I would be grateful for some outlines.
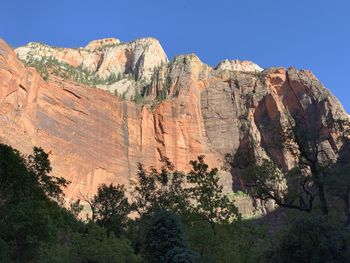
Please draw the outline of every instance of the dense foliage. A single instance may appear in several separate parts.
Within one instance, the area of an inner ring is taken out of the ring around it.
[[[157,210],[146,232],[145,245],[145,255],[147,260],[152,263],[161,262],[165,262],[174,263],[178,262],[189,263],[195,262],[197,255],[190,249],[185,236],[184,226],[176,215],[165,210]]]
[[[48,79],[50,73],[54,75],[65,79],[69,79],[89,86],[104,85],[109,85],[114,83],[126,77],[125,75],[121,73],[117,75],[113,73],[108,76],[109,77],[103,78],[99,77],[96,73],[88,70],[82,65],[75,67],[66,62],[60,61],[55,58],[51,56],[47,57],[43,57],[39,59],[32,57],[28,56],[24,62],[28,66],[34,67],[44,80]]]
[[[70,204],[70,209],[64,208],[64,188],[70,183],[64,179],[50,175],[51,167],[48,154],[41,149],[35,147],[32,154],[26,156],[6,145],[0,145],[0,262],[240,262],[346,262],[349,257],[350,235],[349,229],[339,224],[332,218],[319,217],[310,212],[307,218],[303,212],[291,216],[278,231],[268,232],[254,220],[243,220],[232,200],[226,196],[218,182],[219,176],[217,169],[209,169],[203,155],[190,162],[192,169],[188,174],[176,170],[166,157],[162,159],[163,165],[160,170],[153,168],[147,169],[140,163],[134,188],[128,195],[123,185],[100,185],[94,197],[85,197]],[[86,213],[86,203],[90,208],[87,219],[81,213]],[[269,169],[274,167],[267,163]]]
[[[138,258],[127,240],[117,238],[112,234],[108,234],[104,228],[100,228],[96,225],[85,224],[79,220],[70,212],[62,206],[64,194],[62,188],[66,186],[69,182],[62,178],[50,176],[51,165],[47,154],[40,148],[35,147],[32,155],[24,156],[17,151],[6,145],[0,145],[0,256],[1,262],[114,262],[118,258],[117,262],[137,262]]]
[[[297,262],[304,263],[323,262],[348,262],[350,255],[350,235],[349,237],[350,232],[345,228],[326,221],[325,218],[319,217],[306,217],[294,221],[288,228],[281,232],[279,238],[272,241],[263,253],[259,260],[262,262],[290,263]]]

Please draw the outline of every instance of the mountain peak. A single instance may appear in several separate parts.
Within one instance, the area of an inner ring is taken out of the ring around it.
[[[122,42],[118,39],[114,38],[105,38],[101,39],[95,40],[89,42],[84,48],[87,49],[94,51],[95,50],[101,48],[105,46],[111,46],[120,44]]]
[[[142,80],[145,84],[149,83],[154,72],[161,64],[168,62],[168,58],[158,40],[153,38],[143,38],[137,39],[131,42],[122,42],[118,39],[114,38],[104,38],[91,41],[85,47],[77,48],[59,48],[36,42],[31,42],[24,46],[15,49],[17,56],[27,65],[42,69],[48,71],[46,75],[51,74],[70,79],[74,81],[108,90],[115,94],[115,88],[108,86],[124,78],[136,80]]]
[[[219,63],[215,69],[220,70],[236,71],[249,72],[259,72],[263,71],[263,68],[262,68],[258,65],[250,61],[233,60],[229,60],[225,59]]]

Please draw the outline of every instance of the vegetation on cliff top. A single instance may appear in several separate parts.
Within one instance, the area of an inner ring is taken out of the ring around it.
[[[49,57],[41,57],[40,59],[36,59],[33,57],[27,57],[24,63],[28,66],[34,67],[44,80],[48,79],[50,73],[65,79],[69,79],[89,86],[104,85],[110,85],[124,78],[125,76],[121,74],[117,75],[113,73],[106,78],[100,78],[97,74],[86,69],[81,65],[74,67],[68,63],[58,60],[51,56]]]

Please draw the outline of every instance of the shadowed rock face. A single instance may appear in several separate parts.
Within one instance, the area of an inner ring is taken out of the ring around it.
[[[301,112],[310,119],[316,119],[326,127],[334,119],[349,118],[334,96],[308,71],[294,69],[272,68],[261,71],[258,66],[250,62],[224,61],[215,69],[203,64],[194,54],[178,56],[171,63],[159,63],[156,69],[150,73],[148,69],[152,67],[158,51],[154,50],[149,54],[143,52],[144,61],[135,68],[140,75],[147,76],[148,84],[143,87],[145,101],[152,101],[162,92],[168,97],[155,106],[137,104],[120,99],[105,91],[85,86],[81,84],[50,75],[48,81],[44,81],[33,68],[25,67],[10,47],[1,39],[0,44],[0,141],[10,145],[25,153],[29,153],[34,145],[43,147],[50,155],[54,175],[63,176],[72,182],[66,192],[68,198],[94,193],[100,183],[122,183],[129,186],[135,174],[138,162],[158,167],[160,156],[166,156],[175,164],[177,169],[188,170],[190,160],[201,154],[206,154],[209,165],[222,167],[224,155],[228,153],[235,154],[248,149],[252,144],[255,155],[274,159],[286,167],[292,167],[296,161],[289,152],[276,148],[272,149],[266,146],[275,140],[284,123]],[[119,47],[120,43],[114,39],[95,41],[87,45],[89,56],[94,57],[100,45],[109,44]],[[331,135],[325,142],[332,146],[332,151],[336,154],[341,146],[335,140],[335,135]],[[226,189],[232,189],[232,180],[230,174],[222,172],[222,182]],[[110,60],[124,68],[128,61],[121,62],[117,56]],[[65,51],[54,50],[61,56]]]

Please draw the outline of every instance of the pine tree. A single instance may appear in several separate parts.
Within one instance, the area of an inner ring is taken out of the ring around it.
[[[190,248],[185,237],[185,232],[184,227],[179,219],[176,215],[165,210],[158,210],[153,217],[146,236],[145,245],[145,256],[149,262],[158,262],[177,263],[181,262],[186,263],[195,262],[197,255]]]

